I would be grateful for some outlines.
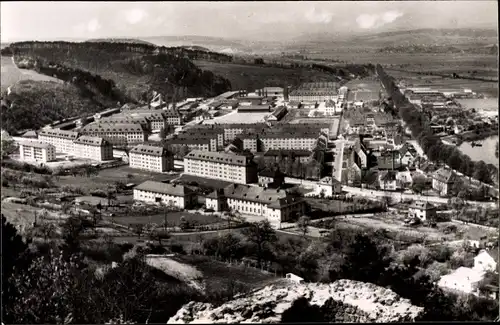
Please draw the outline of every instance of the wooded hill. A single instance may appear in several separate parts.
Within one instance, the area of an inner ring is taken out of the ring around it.
[[[231,89],[230,83],[226,80],[207,71],[203,71],[190,61],[195,59],[222,62],[232,62],[232,57],[222,54],[178,47],[174,48],[158,47],[146,44],[98,42],[73,43],[68,42],[20,42],[11,44],[8,48],[2,49],[2,54],[13,54],[17,62],[26,61],[34,63],[32,68],[44,74],[61,75],[60,69],[67,71],[73,68],[77,77],[83,74],[79,71],[88,72],[114,82],[121,93],[134,100],[145,99],[148,91],[153,90],[163,93],[170,99],[174,93],[183,94],[187,96],[212,96]]]

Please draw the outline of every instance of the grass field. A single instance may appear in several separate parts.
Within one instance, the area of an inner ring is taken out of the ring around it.
[[[100,170],[98,176],[93,177],[71,176],[60,176],[59,180],[54,181],[59,186],[69,185],[79,187],[87,191],[99,189],[106,189],[106,186],[115,184],[113,182],[120,181],[126,183],[132,183],[139,184],[147,180],[161,181],[170,180],[179,176],[177,175],[172,175],[150,172],[131,168],[128,166],[119,166],[121,167],[104,169]]]
[[[286,82],[290,86],[299,84],[304,82],[323,81],[336,81],[334,77],[326,73],[302,68],[290,69],[237,64],[225,63],[218,63],[203,61],[192,61],[202,69],[211,71],[216,74],[220,75],[230,81],[233,90],[244,89],[253,91],[262,87],[269,86],[281,86]]]
[[[216,288],[227,285],[229,281],[236,281],[248,287],[255,288],[268,285],[279,279],[272,274],[266,273],[254,268],[247,267],[240,265],[230,264],[217,261],[210,257],[187,255],[177,255],[171,258],[180,263],[186,264],[195,268],[202,273],[202,277],[206,287]]]
[[[194,221],[201,225],[213,224],[214,223],[222,222],[223,220],[216,216],[212,215],[207,215],[184,212],[167,212],[167,221],[169,226],[176,226],[180,225],[180,218],[184,216],[187,221]],[[135,216],[117,217],[113,218],[113,222],[126,226],[138,224],[145,224],[150,223],[163,224],[165,219],[163,213],[153,215],[145,216]],[[112,218],[107,218],[110,220]]]
[[[494,82],[446,78],[434,76],[427,76],[417,75],[416,73],[397,71],[389,68],[385,69],[386,73],[398,80],[404,80],[413,87],[429,87],[447,89],[459,89],[463,88],[470,89],[477,93],[481,93],[489,97],[498,98],[498,83]]]
[[[36,73],[35,71],[20,69],[14,64],[11,57],[1,56],[1,81],[0,83],[1,87],[1,91],[5,90],[10,86],[16,83],[21,80],[46,81],[54,81],[62,84],[62,81],[58,79]]]
[[[221,189],[226,187],[232,184],[233,183],[223,181],[205,178],[189,175],[184,174],[179,178],[175,181],[187,185],[194,182],[198,184],[197,186],[204,188],[215,189]]]

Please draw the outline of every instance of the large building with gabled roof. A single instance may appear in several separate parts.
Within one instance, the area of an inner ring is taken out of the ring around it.
[[[193,206],[197,201],[197,196],[195,192],[187,187],[182,185],[158,182],[149,180],[140,184],[134,188],[133,193],[134,200],[149,203],[154,203],[177,207],[183,209]]]
[[[62,130],[58,129],[44,129],[39,132],[38,136],[38,140],[45,143],[52,144],[55,148],[56,152],[59,152],[68,154],[72,154],[74,150],[74,142],[79,136],[78,132]]]
[[[174,169],[174,158],[172,153],[163,147],[159,146],[155,146],[146,144],[140,144],[131,149],[129,153],[129,165],[131,168],[135,168],[159,173],[168,171]]]
[[[95,122],[84,126],[81,130],[81,134],[98,137],[101,137],[108,141],[115,146],[126,146],[126,145],[142,143],[147,141],[149,134],[148,130],[145,129],[144,126],[138,123],[119,123],[115,124],[107,123]]]
[[[280,189],[274,189],[238,184],[233,184],[223,189],[223,193],[217,192],[209,197],[211,207],[226,206],[230,209],[238,212],[243,215],[263,216],[269,221],[274,224],[282,222],[292,221],[303,215],[305,210],[305,204],[301,197],[290,194],[284,190]],[[224,200],[225,204],[214,204],[214,200]]]
[[[227,153],[202,151],[198,150],[193,150],[184,157],[184,173],[190,175],[242,184],[254,183],[258,181],[257,174],[257,169],[252,156],[248,155],[231,154]]]
[[[99,137],[85,136],[81,136],[76,140],[74,142],[74,149],[73,153],[75,157],[89,159],[99,161],[104,161],[113,160],[113,148],[112,144],[104,139]]]

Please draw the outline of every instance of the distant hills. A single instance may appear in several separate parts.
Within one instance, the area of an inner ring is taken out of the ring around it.
[[[141,39],[140,39],[120,38],[102,38],[98,39],[90,39],[85,42],[100,43],[104,42],[115,43],[132,43],[139,44],[156,45],[152,43]]]
[[[491,46],[498,43],[498,34],[496,30],[486,29],[413,29],[409,30],[389,31],[377,33],[359,33],[352,35],[324,34],[311,34],[303,35],[291,41],[289,41],[285,49],[289,51],[303,49],[327,50],[358,49],[372,50],[376,51],[388,47],[396,47],[401,48],[406,46],[433,47],[437,47],[458,46],[464,50],[477,46]]]

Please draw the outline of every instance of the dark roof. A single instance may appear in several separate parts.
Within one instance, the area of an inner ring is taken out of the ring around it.
[[[102,138],[98,137],[88,136],[83,135],[85,136],[81,136],[76,140],[73,142],[76,144],[80,144],[96,146],[102,146],[109,145],[110,143]]]
[[[141,144],[136,146],[130,150],[130,153],[144,154],[154,156],[166,156],[170,153],[169,152],[168,150],[162,147],[144,144]]]
[[[198,150],[193,150],[184,157],[184,159],[190,159],[201,160],[219,163],[226,164],[241,166],[248,166],[251,161],[251,157],[243,155],[214,152],[210,152]]]
[[[381,171],[379,174],[380,181],[385,182],[395,181],[396,179],[396,172],[392,171]]]
[[[285,156],[287,156],[292,153],[296,156],[299,157],[303,156],[302,157],[306,156],[309,157],[312,153],[311,151],[305,150],[298,150],[300,149],[294,150],[283,149],[281,150],[277,150],[271,149],[273,150],[269,150],[263,155],[266,156],[278,156],[281,154],[280,153]]]
[[[437,208],[432,204],[428,202],[416,201],[409,206],[411,208],[423,210],[429,210]]]
[[[151,181],[148,180],[135,187],[134,189],[169,195],[183,197],[190,194],[195,193],[190,189],[182,185],[178,185],[174,184]]]
[[[265,168],[265,169],[259,172],[258,175],[259,176],[272,178],[276,178],[282,176],[284,176],[284,174],[278,169]]]
[[[229,198],[260,203],[268,205],[271,207],[276,208],[281,207],[285,205],[295,203],[301,201],[301,198],[291,197],[285,190],[264,188],[253,186],[236,184],[232,184],[225,188],[224,189],[225,196]]]
[[[217,199],[223,197],[224,197],[224,189],[219,189],[212,192],[207,195],[206,194],[206,198]]]
[[[39,136],[57,137],[60,138],[66,139],[75,140],[78,138],[78,132],[62,130],[58,129],[44,129],[39,132]]]
[[[20,141],[19,144],[20,145],[28,147],[42,148],[44,149],[53,148],[55,147],[51,144],[50,144],[43,142],[38,141],[22,140],[24,141]]]
[[[94,122],[94,123],[89,124],[82,128],[81,132],[143,132],[145,131],[142,125],[138,123],[119,123],[115,124]]]

